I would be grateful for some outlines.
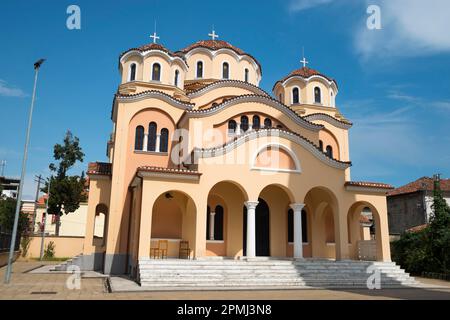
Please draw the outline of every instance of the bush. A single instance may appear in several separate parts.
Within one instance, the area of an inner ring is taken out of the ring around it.
[[[22,237],[21,242],[22,253],[21,254],[22,257],[26,257],[29,249],[29,247],[31,243],[31,238],[27,235],[26,235]]]
[[[53,241],[50,241],[47,245],[44,252],[44,259],[50,259],[54,258],[55,254],[55,245]]]

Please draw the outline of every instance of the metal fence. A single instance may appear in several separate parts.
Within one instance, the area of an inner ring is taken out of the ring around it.
[[[0,232],[0,252],[8,252],[10,249],[12,234],[8,233]],[[15,246],[15,251],[18,251],[20,247],[20,235],[18,234],[16,239]]]

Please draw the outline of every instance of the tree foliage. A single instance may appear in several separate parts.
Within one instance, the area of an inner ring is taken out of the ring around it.
[[[450,274],[450,208],[443,197],[442,193],[439,186],[439,181],[435,181],[433,196],[432,214],[428,226],[424,229],[418,232],[405,232],[398,241],[393,242],[393,259],[408,271],[414,274],[419,274],[423,272],[429,272]]]
[[[41,190],[47,193],[49,181],[50,183],[50,196],[48,202],[48,213],[57,216],[56,229],[56,234],[59,235],[59,217],[63,214],[67,214],[76,211],[79,207],[79,203],[86,200],[84,171],[79,175],[69,175],[68,173],[78,161],[83,163],[84,154],[80,146],[78,138],[73,136],[71,132],[67,131],[62,144],[56,144],[54,147],[54,159],[59,162],[49,164],[50,170],[55,173]]]
[[[0,231],[9,233],[12,232],[13,227],[14,223],[16,204],[17,200],[9,197],[0,197]],[[18,229],[19,235],[27,231],[29,226],[29,220],[26,214],[20,213],[19,218],[18,225]]]

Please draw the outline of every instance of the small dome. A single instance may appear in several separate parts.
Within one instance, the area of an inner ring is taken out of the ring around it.
[[[162,45],[157,43],[151,43],[136,48],[132,48],[122,53],[120,56],[121,57],[127,53],[131,51],[136,51],[143,52],[155,50],[156,51],[161,51],[167,54],[172,57],[178,57],[184,60],[185,62],[185,59],[183,55],[178,53],[175,53],[171,51]]]
[[[192,44],[181,50],[176,53],[181,53],[185,54],[194,49],[199,48],[205,48],[214,51],[221,49],[229,49],[233,51],[237,54],[240,55],[244,55],[249,57],[255,61],[261,71],[262,69],[260,63],[251,55],[225,41],[221,40],[201,40]]]
[[[323,74],[316,70],[306,67],[302,67],[302,68],[292,71],[290,74],[283,78],[279,80],[275,83],[274,88],[278,83],[282,83],[292,77],[299,76],[305,79],[308,79],[313,76],[320,76],[326,78],[328,81],[336,83],[335,84],[337,88],[337,82],[333,79]]]

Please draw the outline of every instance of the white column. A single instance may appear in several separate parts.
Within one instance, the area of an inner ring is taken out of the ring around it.
[[[214,240],[214,235],[215,217],[215,212],[210,212],[209,229],[209,240]]]
[[[157,134],[156,139],[155,152],[160,152],[160,139],[161,135],[159,134]]]
[[[249,202],[245,202],[245,204],[247,208],[247,229],[246,250],[246,254],[247,258],[254,258],[256,255],[256,241],[255,222],[256,206],[258,205],[258,201],[247,201]]]
[[[251,123],[249,123],[249,130],[252,130],[253,126],[253,124]]]
[[[298,203],[294,203],[289,206],[293,209],[294,213],[294,258],[297,259],[303,259],[303,251],[302,230],[302,209],[304,208],[304,204]]]
[[[240,135],[241,132],[240,123],[237,123],[236,130],[236,135]]]
[[[144,134],[143,145],[143,151],[148,151],[148,134],[146,134],[148,133]]]

